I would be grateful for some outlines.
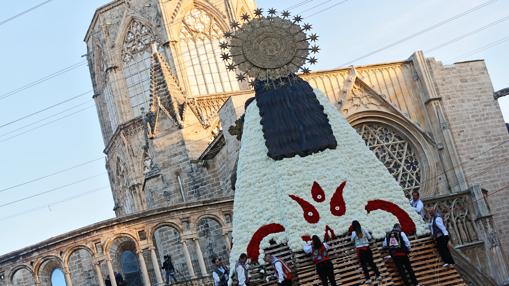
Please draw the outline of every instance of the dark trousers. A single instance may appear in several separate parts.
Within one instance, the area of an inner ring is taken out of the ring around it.
[[[451,255],[448,245],[449,240],[449,236],[441,236],[437,238],[436,239],[436,245],[439,253],[444,263],[451,264],[455,264],[455,263]]]
[[[285,279],[282,283],[278,283],[279,286],[292,286],[292,284],[291,280],[289,280]]]
[[[177,282],[175,275],[173,271],[165,271],[166,284],[170,284],[170,277],[172,278],[173,282]]]
[[[337,286],[335,279],[333,266],[332,261],[328,260],[316,264],[316,270],[322,282],[322,286],[328,286],[330,282],[330,286]]]
[[[374,271],[376,276],[380,276],[380,273],[376,264],[374,263],[373,258],[372,252],[369,248],[365,250],[359,249],[358,250],[358,254],[359,258],[366,280],[370,279],[369,270],[368,271],[368,266],[370,266],[373,271]]]
[[[410,261],[407,255],[403,256],[392,256],[392,258],[404,283],[404,284],[408,286],[417,285],[418,283],[410,263]],[[408,279],[409,276],[410,280]],[[408,273],[408,277],[407,276]]]

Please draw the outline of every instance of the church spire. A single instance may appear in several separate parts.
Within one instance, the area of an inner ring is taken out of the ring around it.
[[[152,46],[152,55],[150,75],[150,106],[146,115],[147,119],[147,124],[149,128],[149,136],[154,138],[160,110],[164,112],[175,124],[179,128],[183,128],[183,117],[185,106],[185,96],[183,91],[180,87],[176,78],[172,73],[167,63],[164,58],[157,49],[155,42]]]

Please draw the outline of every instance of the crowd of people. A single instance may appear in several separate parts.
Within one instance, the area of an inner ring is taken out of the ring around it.
[[[405,285],[420,286],[418,280],[413,270],[409,256],[411,252],[411,243],[408,237],[399,224],[394,224],[391,230],[387,232],[382,245],[388,254],[384,259],[393,261]],[[443,267],[451,267],[455,264],[449,249],[449,235],[443,220],[437,211],[432,208],[425,208],[418,192],[414,190],[410,204],[423,219],[428,221],[431,234],[435,241],[437,249],[443,262]],[[374,260],[370,245],[373,238],[369,230],[361,226],[359,221],[353,220],[350,229],[351,233],[350,238],[354,247],[364,275],[364,284],[370,284],[374,281],[380,282],[384,280]],[[315,266],[318,275],[323,286],[336,286],[337,284],[332,261],[329,255],[330,248],[326,241],[321,241],[317,235],[313,235],[310,240],[303,247],[304,252],[309,255]],[[249,286],[251,277],[248,270],[248,257],[244,252],[238,259],[231,277],[228,267],[218,258],[214,258],[213,262],[216,268],[212,274],[215,286],[226,286],[230,278],[234,279],[239,286]],[[281,286],[287,286],[292,285],[293,275],[289,266],[280,258],[271,254],[266,254],[264,260],[268,265],[272,265],[274,272],[274,277],[266,276],[267,282],[272,280]],[[372,281],[370,270],[376,274]]]
[[[416,286],[420,285],[413,270],[409,257],[411,250],[411,243],[408,237],[399,224],[395,224],[387,233],[383,242],[383,249],[387,250],[388,254],[384,259],[392,259],[405,285],[411,285]],[[449,234],[441,216],[434,208],[425,208],[418,192],[414,190],[410,204],[423,219],[428,220],[431,234],[435,241],[437,249],[443,262],[443,267],[452,267],[455,263],[449,249]],[[364,275],[364,284],[370,284],[374,281],[370,275],[370,269],[375,275],[374,280],[380,282],[383,278],[373,258],[373,254],[370,247],[370,243],[373,239],[370,231],[362,226],[359,221],[353,220],[350,229],[350,238],[355,250]],[[303,247],[304,252],[310,256],[323,286],[336,286],[337,284],[332,261],[329,255],[330,248],[326,241],[322,241],[317,235],[313,235],[310,240]],[[217,256],[211,260],[214,266],[212,277],[215,286],[228,286],[229,279],[233,278],[239,286],[249,286],[251,277],[249,273],[248,258],[246,254],[242,252],[231,275],[230,270],[223,260]],[[267,276],[267,281],[273,279],[279,286],[288,286],[292,285],[293,276],[291,268],[280,258],[270,254],[266,254],[263,261],[272,266],[274,270],[274,277]],[[167,286],[178,282],[175,275],[176,271],[170,255],[165,255],[161,269],[165,271],[165,281]],[[115,281],[118,286],[126,285],[121,274],[115,272]],[[105,278],[105,286],[112,285],[110,277]]]

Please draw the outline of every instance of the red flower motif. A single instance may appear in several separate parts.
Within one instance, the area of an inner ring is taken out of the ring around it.
[[[331,229],[327,224],[325,227],[325,231],[324,240],[327,241],[332,240],[336,238],[336,236],[333,230],[334,229]]]
[[[247,247],[247,256],[253,261],[258,261],[260,245],[262,240],[266,237],[271,234],[277,233],[285,231],[285,229],[281,224],[271,223],[273,224],[268,224],[261,227],[254,233]]]
[[[325,193],[321,186],[315,181],[312,186],[311,192],[313,199],[317,202],[321,202],[325,201]]]
[[[368,214],[372,211],[377,210],[382,210],[388,212],[392,214],[397,218],[402,229],[406,234],[411,234],[415,233],[416,229],[415,223],[413,222],[408,213],[395,204],[384,200],[370,200],[365,207]]]
[[[343,181],[337,188],[330,202],[330,212],[335,216],[341,216],[345,214],[346,212],[346,207],[343,195],[344,188],[346,184],[346,181]]]
[[[320,217],[318,212],[315,207],[305,200],[297,196],[293,195],[289,195],[289,197],[297,202],[301,207],[303,211],[304,218],[308,223],[313,224],[317,223],[319,221]]]

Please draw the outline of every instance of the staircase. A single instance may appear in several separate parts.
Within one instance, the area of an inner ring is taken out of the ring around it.
[[[417,278],[421,285],[446,286],[467,285],[455,268],[443,268],[441,260],[431,238],[427,237],[410,237],[412,248],[410,259]],[[335,267],[335,275],[338,285],[364,285],[364,276],[354,248],[348,236],[344,235],[329,242],[331,249],[329,253]],[[265,250],[268,252],[284,260],[294,271],[294,285],[321,286],[320,280],[310,257],[302,251],[292,253],[286,245],[278,245]],[[381,246],[382,242],[378,241],[371,244],[375,262],[384,278],[381,282],[373,281],[372,285],[404,285],[391,259],[386,261],[382,258],[388,254]],[[264,277],[273,276],[273,270],[271,266],[267,267],[263,266],[254,267],[250,270],[252,285],[266,286],[275,284],[274,279],[268,284]],[[370,276],[374,278],[373,271]],[[263,269],[265,273],[259,273]]]

